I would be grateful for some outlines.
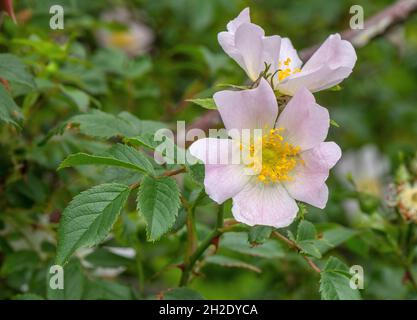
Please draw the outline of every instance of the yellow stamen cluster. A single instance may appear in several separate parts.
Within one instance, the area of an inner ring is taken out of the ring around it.
[[[256,151],[253,145],[250,146],[250,150],[254,160],[249,166],[258,172],[259,172],[257,179],[265,183],[269,183],[293,180],[290,174],[297,164],[302,163],[300,156],[299,158],[300,147],[296,147],[285,141],[282,135],[283,128],[276,128],[268,131],[268,133],[263,135],[261,144],[262,146],[262,150],[261,154],[256,154]]]
[[[397,205],[400,213],[406,221],[412,221],[417,223],[417,183],[411,185],[407,183],[399,186],[398,189],[398,203]]]
[[[135,39],[133,35],[127,32],[122,32],[115,32],[111,33],[109,38],[110,44],[114,46],[119,48],[123,48],[132,44],[135,42]]]
[[[296,68],[292,69],[289,67],[292,60],[288,56],[288,58],[283,61],[285,62],[279,61],[278,67],[279,65],[279,69],[277,73],[278,77],[279,80],[281,81],[293,74],[297,73],[301,71],[299,68]],[[285,68],[282,68],[282,64],[284,64]]]

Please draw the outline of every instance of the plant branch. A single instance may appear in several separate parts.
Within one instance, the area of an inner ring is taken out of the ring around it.
[[[400,229],[400,235],[403,234],[403,240],[400,248],[397,243],[397,245],[394,250],[398,257],[403,267],[405,272],[404,277],[404,281],[409,281],[415,292],[417,292],[417,283],[412,272],[412,262],[413,262],[411,250],[412,248],[411,243],[414,225],[406,222],[400,217],[404,227],[405,227],[405,233],[403,229]]]
[[[181,168],[169,171],[167,171],[160,175],[160,177],[168,177],[176,175],[182,173],[186,172],[186,168],[184,167]],[[140,186],[140,182],[137,182],[133,183],[128,187],[132,190],[133,190],[139,187]]]
[[[281,241],[286,243],[290,248],[298,252],[302,252],[302,248],[295,242],[286,237],[277,231],[273,231],[271,236]],[[308,257],[304,255],[301,256],[307,261],[307,262],[314,271],[318,273],[321,273],[321,269]]]
[[[364,46],[370,42],[373,39],[384,34],[390,30],[395,26],[407,20],[413,13],[417,12],[417,0],[398,0],[392,5],[385,8],[365,21],[363,29],[352,29],[350,28],[340,33],[342,38],[351,42],[354,47],[359,48]],[[317,45],[304,49],[300,52],[300,58],[304,61],[310,58],[317,49],[319,45]]]
[[[195,263],[199,260],[206,250],[211,244],[215,244],[215,239],[219,237],[222,233],[221,229],[223,226],[223,205],[219,206],[219,207],[215,229],[205,238],[190,257],[189,256],[188,262],[184,262],[183,270],[180,281],[180,286],[187,286],[189,279],[194,267]]]
[[[164,172],[161,176],[163,176],[167,177],[176,175],[182,173],[186,172],[186,168],[185,167],[181,167],[181,168],[169,171]]]
[[[137,276],[138,274],[138,288],[139,292],[142,296],[143,298],[144,294],[144,286],[145,278],[142,260],[141,251],[138,245],[136,245],[135,248],[136,255],[135,257]]]
[[[193,252],[195,252],[197,245],[197,241],[198,241],[196,232],[195,217],[195,210],[194,206],[189,206],[187,209],[187,218],[186,222],[187,234],[187,244],[185,254],[184,264],[186,264],[186,265],[190,263]]]

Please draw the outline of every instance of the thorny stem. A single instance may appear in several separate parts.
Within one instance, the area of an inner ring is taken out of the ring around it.
[[[167,177],[176,175],[182,173],[186,172],[186,168],[184,167],[181,168],[169,171],[164,172],[161,176]]]
[[[145,279],[143,267],[141,251],[140,252],[140,248],[137,244],[135,247],[136,255],[135,259],[137,272],[138,276],[138,287],[139,291],[142,296],[144,295],[144,283]]]
[[[224,221],[223,216],[223,206],[220,206],[218,210],[217,217],[216,226],[214,230],[204,239],[194,252],[190,256],[187,263],[186,260],[183,267],[183,270],[180,281],[180,286],[186,286],[189,280],[191,274],[193,270],[195,263],[199,260],[206,250],[213,242],[217,238],[222,234],[221,227],[222,229]]]
[[[195,251],[197,246],[197,241],[198,241],[197,237],[195,221],[195,207],[193,206],[188,206],[187,209],[187,218],[186,222],[187,234],[187,244],[185,253],[185,257],[184,261],[186,265],[187,264],[189,263],[192,255]]]
[[[181,196],[181,201],[184,207],[187,211],[187,218],[186,222],[187,234],[187,243],[184,262],[188,264],[190,257],[196,249],[198,242],[195,221],[195,208],[197,204],[201,198],[204,194],[204,190],[201,190],[199,194],[195,200],[190,204],[187,199]]]
[[[302,251],[302,248],[295,242],[286,237],[277,231],[273,231],[272,233],[272,237],[273,237],[284,242],[292,249],[293,249],[298,252]],[[307,262],[314,271],[318,273],[321,273],[321,269],[308,257],[304,255],[301,256],[307,261]]]
[[[412,265],[412,258],[409,258],[410,252],[410,243],[412,239],[413,228],[413,224],[408,224],[404,223],[406,226],[406,230],[404,234],[404,239],[403,243],[402,248],[398,248],[398,244],[394,250],[398,257],[401,263],[404,268],[405,274],[405,281],[409,281],[415,292],[417,292],[417,283],[413,275],[411,267]],[[402,231],[399,232],[403,233]]]

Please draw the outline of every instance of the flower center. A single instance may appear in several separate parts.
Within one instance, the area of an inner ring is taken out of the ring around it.
[[[417,206],[417,191],[416,191],[412,194],[411,198],[412,202]]]
[[[278,66],[279,68],[277,73],[279,81],[281,81],[293,74],[297,73],[301,71],[299,68],[295,68],[291,69],[290,66],[292,60],[289,57],[284,60],[285,61],[280,60]]]
[[[381,193],[381,187],[379,182],[377,179],[373,179],[370,178],[366,179],[361,179],[361,180],[357,182],[357,187],[358,191],[368,193],[372,195],[379,196]]]
[[[404,189],[399,192],[398,197],[398,208],[401,214],[404,218],[407,221],[411,220],[417,222],[417,185],[415,184],[413,185],[408,185],[404,186]]]
[[[292,180],[290,174],[297,164],[303,162],[299,155],[300,153],[300,147],[291,145],[290,143],[284,141],[284,137],[280,133],[285,129],[281,128],[277,128],[273,129],[270,129],[268,133],[262,136],[261,147],[262,152],[257,152],[253,143],[250,147],[251,154],[253,157],[253,161],[249,166],[258,173],[257,179],[264,183],[271,183],[283,181],[288,181]]]
[[[114,32],[110,34],[110,43],[114,46],[119,48],[123,48],[128,46],[135,42],[135,39],[133,35],[128,32]]]

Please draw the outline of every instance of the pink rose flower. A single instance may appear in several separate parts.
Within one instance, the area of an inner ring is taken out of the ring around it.
[[[227,24],[227,31],[218,33],[218,40],[224,51],[244,69],[251,80],[255,81],[265,68],[265,62],[270,66],[269,72],[273,74],[272,79],[268,79],[273,85],[275,90],[288,95],[294,95],[300,88],[305,87],[311,92],[315,92],[329,88],[338,84],[350,75],[357,59],[355,51],[350,42],[341,39],[339,34],[330,35],[308,61],[302,67],[302,62],[289,39],[278,36],[266,36],[263,29],[250,21],[249,8],[246,8],[233,20]]]
[[[312,94],[305,88],[299,89],[279,116],[276,98],[272,89],[265,79],[261,79],[257,88],[239,91],[221,91],[214,94],[214,99],[226,128],[228,132],[246,129],[262,129],[261,146],[261,160],[254,153],[252,163],[240,162],[216,163],[216,159],[225,155],[231,160],[233,153],[246,148],[252,149],[253,145],[243,145],[242,140],[209,138],[199,139],[190,146],[190,153],[205,164],[205,189],[210,198],[220,204],[229,198],[233,198],[232,212],[236,220],[249,225],[265,225],[277,227],[285,227],[292,223],[298,211],[296,200],[302,201],[323,209],[328,201],[328,189],[325,183],[331,169],[341,157],[341,150],[335,142],[324,142],[327,135],[330,123],[328,111],[317,104]],[[253,170],[256,166],[260,170]]]

